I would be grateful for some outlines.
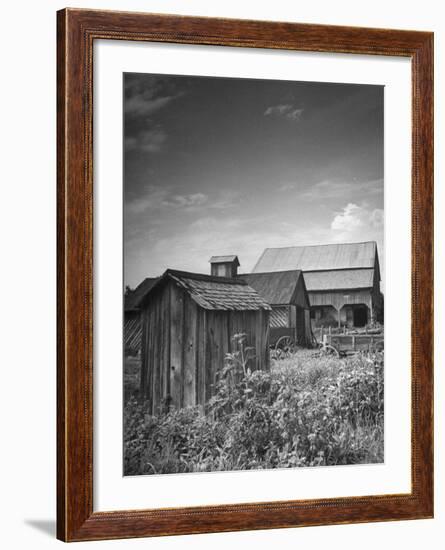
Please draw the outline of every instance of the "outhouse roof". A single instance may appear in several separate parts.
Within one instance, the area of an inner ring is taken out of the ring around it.
[[[169,279],[175,282],[179,287],[183,288],[198,305],[205,309],[212,310],[237,310],[241,311],[260,310],[271,310],[269,304],[250,286],[243,279],[222,277],[193,273],[168,269],[157,283],[152,287],[147,296],[158,289],[162,282]]]

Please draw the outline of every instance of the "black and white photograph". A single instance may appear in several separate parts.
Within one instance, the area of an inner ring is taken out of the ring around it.
[[[384,463],[384,86],[373,85],[132,73],[123,73],[124,226],[123,351],[123,463],[125,476],[196,473]]]

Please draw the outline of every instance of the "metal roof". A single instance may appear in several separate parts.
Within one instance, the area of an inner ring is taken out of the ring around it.
[[[131,291],[125,295],[125,311],[131,311],[139,309],[141,303],[143,299],[156,282],[160,279],[158,278],[146,278],[135,289]]]
[[[345,270],[337,270],[304,272],[304,278],[308,292],[325,290],[329,291],[334,290],[368,288],[373,287],[374,275],[374,269],[349,269]]]
[[[271,310],[269,304],[250,286],[243,279],[222,277],[178,271],[169,269],[163,275],[158,283],[153,286],[149,293],[154,292],[158,288],[162,281],[168,279],[172,280],[179,286],[189,293],[190,297],[200,306],[205,309],[212,310],[237,310],[241,311],[262,310]]]
[[[259,259],[253,270],[254,273],[299,269],[305,271],[333,270],[340,269],[367,268],[374,268],[377,254],[377,247],[374,241],[367,242],[319,245],[307,246],[298,246],[282,248],[266,248]]]
[[[304,286],[304,279],[302,279],[302,272],[299,270],[288,270],[279,272],[259,273],[243,274],[238,276],[245,280],[251,286],[271,305],[285,305],[293,303],[296,298],[299,303],[295,304],[304,307],[308,307],[309,301]],[[297,297],[297,284],[303,285],[302,291]]]
[[[236,261],[239,267],[239,264],[240,266],[239,260],[237,255],[225,255],[221,256],[212,256],[209,261],[211,263],[221,263],[232,262]]]

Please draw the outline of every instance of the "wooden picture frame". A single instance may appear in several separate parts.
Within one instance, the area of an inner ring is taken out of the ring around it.
[[[427,518],[433,517],[433,160],[433,33],[425,32],[221,19],[69,9],[57,13],[58,49],[57,58],[58,228],[58,299],[57,538],[66,541],[74,541],[293,527],[302,526]],[[181,508],[93,512],[93,165],[92,161],[93,79],[93,42],[99,40],[147,41],[279,49],[315,52],[331,52],[408,57],[412,64],[412,423],[411,469],[412,491],[406,494],[391,494],[357,497],[283,501]]]

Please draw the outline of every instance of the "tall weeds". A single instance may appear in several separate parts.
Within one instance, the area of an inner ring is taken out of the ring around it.
[[[361,355],[346,359],[317,356],[313,351],[301,350],[289,358],[272,361],[271,372],[251,371],[252,352],[244,348],[243,335],[237,335],[233,353],[228,355],[225,368],[221,373],[215,385],[215,394],[208,404],[208,413],[204,416],[196,406],[174,411],[159,417],[146,415],[144,406],[131,397],[127,402],[124,413],[124,462],[126,475],[232,470],[261,469],[383,462],[383,354]]]

